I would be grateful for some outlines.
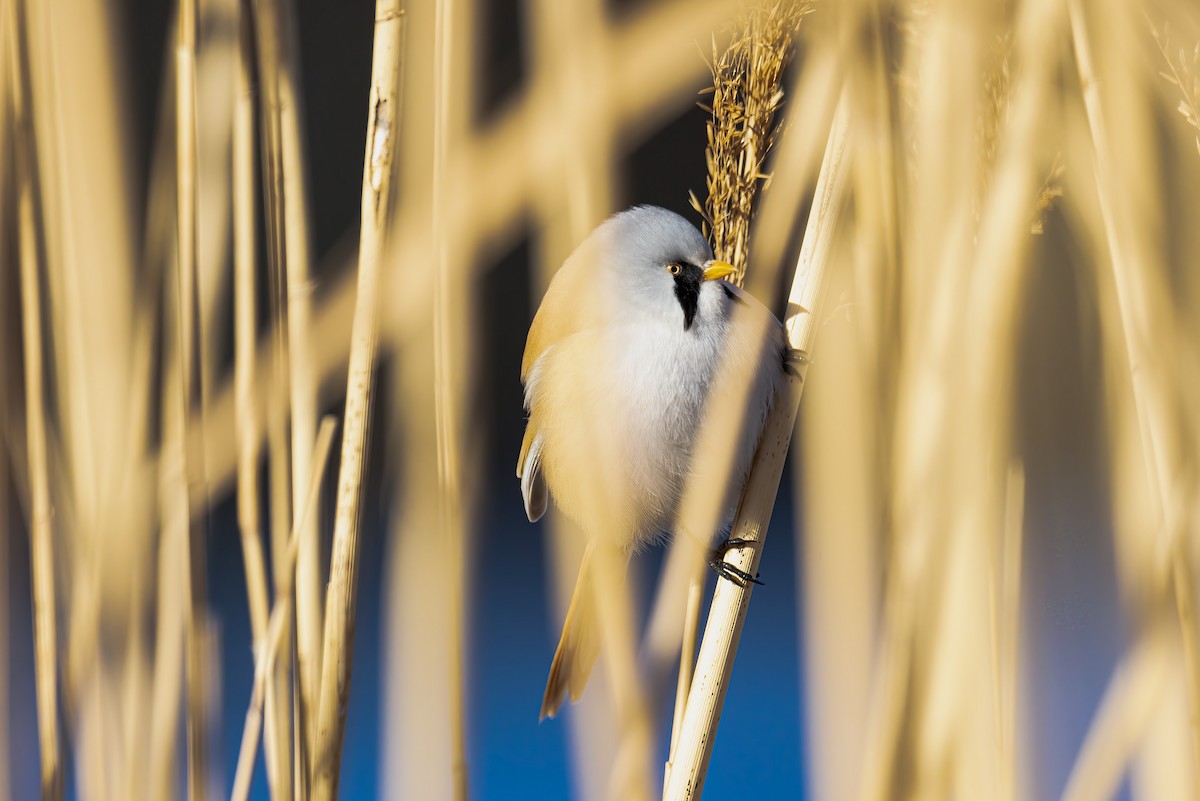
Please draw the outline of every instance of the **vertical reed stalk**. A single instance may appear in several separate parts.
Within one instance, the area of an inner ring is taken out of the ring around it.
[[[398,91],[403,26],[400,0],[376,0],[372,73],[363,175],[359,253],[358,292],[354,314],[334,530],[331,575],[327,595],[322,674],[317,719],[317,747],[312,767],[312,798],[321,801],[336,798],[351,676],[359,557],[358,536],[361,494],[367,450],[366,440],[378,325],[379,275],[389,209],[393,160],[400,113]]]
[[[271,389],[267,424],[270,489],[272,579],[276,597],[292,581],[286,570],[291,499],[290,485],[285,384],[287,372],[281,325],[276,324],[271,333],[275,387]],[[297,728],[295,737],[300,738],[299,728],[303,704],[292,668],[293,660],[278,660],[271,682],[267,683],[265,704],[266,726],[264,750],[269,782],[275,797],[292,798],[293,790],[302,797],[302,785],[293,779],[307,777],[300,767],[307,762],[302,738],[298,748],[293,749],[293,719]],[[280,648],[286,653],[292,651],[291,628],[283,631],[284,643]],[[297,697],[296,716],[292,714],[294,689]],[[282,314],[283,310],[277,307],[276,314]]]
[[[312,284],[310,272],[311,241],[309,231],[310,214],[306,171],[307,155],[300,121],[302,96],[298,60],[294,1],[272,0],[276,62],[271,78],[275,83],[272,94],[277,104],[271,114],[277,115],[284,257],[285,265],[291,424],[292,480],[309,475],[317,427],[316,381],[312,357]],[[316,722],[314,713],[320,677],[324,577],[319,536],[320,498],[318,494],[317,507],[305,528],[301,529],[296,581],[296,642],[298,673],[302,697],[304,753],[312,755]],[[293,490],[292,516],[298,518],[305,500],[302,494]]]
[[[0,743],[6,744],[0,750],[0,801],[9,801],[11,784],[9,762],[10,729],[9,724],[10,709],[9,698],[11,649],[9,634],[9,589],[12,585],[13,573],[10,567],[11,549],[9,520],[11,515],[9,488],[8,454],[10,447],[4,430],[9,419],[7,391],[0,391],[0,521],[4,521],[0,526],[0,588],[0,638]],[[0,350],[0,375],[7,375],[7,347]],[[0,230],[6,230],[4,214],[6,210],[4,201],[0,198]],[[0,165],[0,187],[6,177],[4,167]],[[4,86],[3,67],[0,67],[0,87]],[[0,65],[8,55],[0,52]],[[7,159],[0,155],[0,164]],[[0,42],[3,42],[3,32],[0,32]],[[5,144],[0,139],[0,148]],[[6,124],[0,119],[0,126]],[[0,189],[0,195],[7,194]],[[0,276],[0,281],[7,280]]]
[[[670,774],[683,723],[685,706],[693,678],[699,633],[700,606],[703,599],[704,582],[703,564],[699,563],[693,570],[693,574],[689,578],[688,584],[680,662],[676,691],[668,758],[664,771],[664,786],[669,783]]]
[[[1021,586],[1025,492],[1025,476],[1023,467],[1017,462],[1010,467],[1006,484],[1005,513],[1001,547],[1002,554],[996,601],[997,612],[995,625],[994,646],[998,666],[996,687],[997,749],[999,786],[998,801],[1017,801],[1018,787],[1016,719],[1018,702],[1017,678],[1019,666]]]
[[[54,544],[51,523],[42,368],[43,362],[37,249],[30,175],[21,176],[19,201],[23,332],[25,344],[26,431],[31,501],[31,534],[30,541],[34,615],[35,664],[42,798],[61,799],[63,790],[61,755],[58,730],[56,597],[54,575]]]
[[[180,396],[184,471],[190,503],[202,479],[196,446],[192,444],[188,421],[193,395],[193,380],[197,339],[196,335],[197,175],[196,113],[196,0],[180,0],[179,9],[178,39],[175,51],[176,81],[176,165],[177,169],[178,325]],[[189,794],[193,800],[207,797],[207,738],[205,688],[208,664],[205,657],[206,599],[203,528],[188,508],[189,521],[187,582],[189,601],[185,612]]]
[[[9,453],[16,448],[9,443],[9,371],[10,349],[7,342],[0,346],[0,381],[6,385],[0,392],[0,588],[0,628],[0,744],[5,744],[0,750],[0,801],[9,801],[10,787],[9,754],[9,665],[10,655],[9,632],[9,588],[13,584],[9,565],[11,550],[9,528],[10,513],[9,480]],[[11,93],[10,78],[15,74],[10,59],[15,47],[10,40],[11,21],[6,8],[0,11],[0,241],[9,241],[12,228],[9,218],[14,184],[10,175],[10,145],[12,141]],[[7,259],[0,269],[0,287],[11,286]]]
[[[767,419],[761,441],[752,466],[732,535],[755,543],[730,555],[733,565],[751,575],[756,574],[791,437],[803,383],[815,339],[819,307],[833,234],[842,210],[845,179],[844,160],[848,129],[846,101],[844,95],[832,126],[816,190],[816,197],[806,230],[789,297],[786,327],[789,346],[799,355],[798,379],[778,393]],[[740,586],[718,581],[697,660],[696,675],[686,704],[682,732],[664,799],[671,801],[700,797],[712,747],[753,585]]]
[[[449,580],[445,582],[451,631],[449,635],[451,760],[453,794],[457,801],[467,799],[467,766],[465,752],[464,660],[466,568],[458,432],[457,392],[454,386],[453,344],[451,340],[452,298],[444,188],[447,182],[452,51],[454,8],[452,0],[438,0],[436,7],[434,60],[434,131],[433,144],[432,237],[435,256],[434,311],[433,315],[435,420],[439,498],[438,527],[448,544]]]
[[[44,357],[42,337],[42,303],[40,285],[38,225],[34,202],[36,157],[26,78],[29,64],[23,22],[24,3],[11,2],[10,31],[14,44],[10,51],[14,59],[11,72],[13,112],[16,122],[16,162],[20,277],[25,376],[26,443],[29,475],[31,568],[34,618],[35,672],[42,798],[61,799],[64,791],[59,725],[57,677],[58,663],[54,539],[52,530],[47,442],[46,401],[44,393]]]
[[[269,396],[267,426],[270,472],[271,550],[275,591],[291,580],[283,573],[293,508],[290,447],[287,432],[290,396],[285,389],[291,381],[286,290],[287,281],[286,200],[284,194],[286,185],[280,100],[281,11],[276,0],[254,2],[259,85],[261,92],[259,127],[261,143],[263,192],[272,316],[272,372],[276,383]],[[315,678],[306,690],[304,675],[312,676],[317,670],[300,652],[294,680],[291,660],[280,660],[266,692],[266,758],[271,786],[278,797],[291,797],[293,779],[306,778],[311,760],[310,738],[305,736],[315,698],[306,691],[315,687]],[[297,630],[311,631],[304,608],[297,610]],[[297,685],[293,734],[293,680]],[[282,635],[289,640],[283,650],[290,651],[290,630]],[[299,743],[293,764],[293,738]]]
[[[151,689],[151,715],[149,749],[149,798],[178,797],[176,757],[181,688],[184,634],[187,536],[188,526],[186,487],[182,479],[180,423],[176,417],[180,404],[167,403],[179,390],[174,389],[164,388],[163,419],[164,437],[159,457],[161,512],[161,532],[158,543],[155,645],[153,683]]]
[[[256,257],[257,235],[254,174],[254,143],[255,139],[254,94],[251,78],[253,49],[252,24],[247,2],[239,6],[239,45],[235,75],[233,149],[232,159],[233,181],[235,352],[236,435],[238,442],[237,483],[238,519],[246,576],[251,628],[256,649],[261,648],[265,637],[268,611],[267,586],[259,516],[258,469],[260,426],[253,398],[257,339],[256,320]]]

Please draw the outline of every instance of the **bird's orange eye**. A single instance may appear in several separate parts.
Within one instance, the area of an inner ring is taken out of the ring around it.
[[[682,270],[681,265],[677,263],[672,263],[667,265],[667,269],[670,274],[676,276],[680,274]]]

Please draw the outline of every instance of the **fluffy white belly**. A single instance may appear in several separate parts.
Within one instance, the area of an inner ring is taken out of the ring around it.
[[[553,391],[535,393],[532,412],[545,436],[544,467],[550,490],[563,511],[587,527],[592,534],[610,538],[623,547],[636,547],[669,530],[674,522],[707,394],[721,351],[726,326],[712,326],[703,334],[667,324],[641,323],[602,331],[583,331],[555,345],[539,367],[538,388],[554,387]]]

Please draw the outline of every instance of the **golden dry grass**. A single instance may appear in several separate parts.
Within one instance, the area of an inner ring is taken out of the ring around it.
[[[25,372],[0,401],[0,497],[13,485],[31,547],[33,593],[36,674],[37,720],[6,732],[6,681],[0,681],[0,800],[7,795],[10,739],[38,732],[42,795],[59,797],[68,771],[83,798],[207,797],[224,769],[210,743],[221,689],[209,680],[219,647],[205,600],[204,513],[218,499],[236,490],[256,670],[234,795],[245,798],[260,737],[272,798],[335,796],[351,677],[361,494],[368,442],[385,439],[398,455],[386,596],[388,662],[381,747],[386,798],[464,798],[472,784],[465,750],[472,563],[484,464],[467,432],[472,372],[487,352],[473,308],[476,252],[536,222],[536,297],[569,250],[618,204],[620,156],[687,106],[708,69],[695,44],[713,42],[708,199],[701,205],[717,252],[765,299],[785,269],[796,292],[781,307],[793,346],[804,351],[799,539],[809,780],[813,798],[1111,799],[1127,781],[1134,799],[1191,799],[1200,791],[1200,639],[1195,612],[1200,523],[1200,288],[1193,257],[1200,249],[1200,17],[1181,0],[1062,2],[659,2],[612,20],[603,1],[528,3],[531,70],[523,90],[483,129],[471,122],[475,17],[460,3],[378,6],[357,266],[314,291],[294,9],[288,2],[180,3],[146,214],[133,207],[117,13],[99,0],[78,3],[68,25],[56,0],[10,0],[0,8],[0,229],[6,236],[3,286],[20,287],[20,342],[2,342],[5,376]],[[701,545],[682,536],[672,547],[647,631],[640,631],[619,554],[598,560],[605,654],[585,701],[568,715],[577,796],[647,798],[659,792],[649,687],[683,653],[665,797],[694,797],[702,787],[726,687],[754,676],[754,663],[730,671],[750,592],[721,582],[702,643],[696,641]],[[1109,527],[1071,544],[1073,559],[1102,569],[1082,582],[1116,610],[1094,624],[1119,645],[1090,669],[1108,683],[1087,699],[1088,722],[1057,719],[1042,695],[1045,667],[1078,658],[1058,648],[1046,584],[1082,580],[1046,565],[1046,501],[1077,490],[1045,464],[1079,466],[1029,434],[1040,381],[1028,354],[1060,347],[1073,341],[1070,359],[1096,365],[1098,395],[1079,400],[1098,420],[1095,515]],[[779,403],[755,465],[736,532],[765,535],[797,407]],[[317,433],[317,408],[345,394],[346,405],[333,532],[322,531],[315,507],[330,429]],[[550,585],[562,605],[574,580],[583,537],[563,520],[552,520]],[[1069,252],[1076,285],[1047,334],[1038,295]],[[720,429],[705,437],[696,484],[728,480]],[[368,419],[379,351],[392,358],[392,409]],[[719,512],[693,487],[680,528],[707,532]],[[237,355],[232,376],[219,375],[214,350],[230,325]],[[255,274],[267,275],[269,319],[258,337]],[[267,265],[256,266],[256,196],[261,195]],[[266,462],[269,516],[259,510],[258,469]],[[730,556],[753,574],[762,546]],[[332,560],[321,564],[321,539],[332,535]]]

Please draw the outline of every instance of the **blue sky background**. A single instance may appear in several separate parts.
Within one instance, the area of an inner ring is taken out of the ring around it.
[[[558,632],[547,606],[541,530],[525,521],[515,481],[508,502],[492,492],[493,511],[481,517],[495,522],[481,532],[475,582],[469,691],[468,752],[472,799],[566,798],[570,795],[568,727],[564,716],[538,723],[538,707]],[[785,499],[777,509],[764,561],[765,587],[756,589],[723,714],[705,796],[717,799],[744,797],[744,776],[753,776],[755,799],[795,799],[801,797],[803,779],[797,629],[790,505]],[[349,799],[381,797],[380,746],[383,677],[379,596],[385,544],[377,523],[363,542],[360,611],[341,795]],[[229,540],[213,550],[212,574],[224,577],[213,599],[222,631],[223,720],[220,746],[231,783],[252,676],[244,588],[232,512],[227,521],[214,520],[214,540]],[[260,757],[253,798],[268,798]],[[670,702],[663,704],[663,738],[669,737]],[[657,554],[645,557],[644,573],[657,569]],[[521,573],[530,577],[526,582],[511,580]]]

